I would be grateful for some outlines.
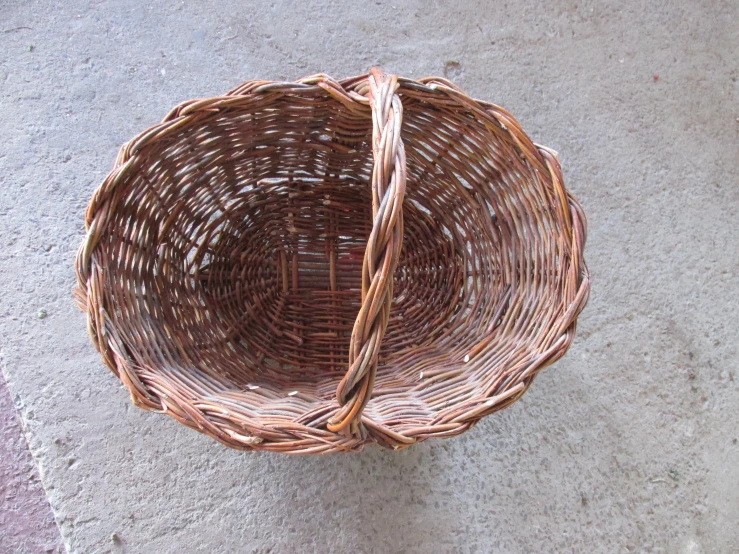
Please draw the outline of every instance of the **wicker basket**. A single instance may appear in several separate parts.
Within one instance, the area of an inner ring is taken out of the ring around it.
[[[112,172],[94,194],[86,214],[87,234],[76,261],[79,305],[86,311],[91,338],[106,363],[127,386],[137,406],[165,413],[231,447],[297,453],[356,451],[371,442],[398,449],[431,437],[447,437],[461,433],[485,416],[521,398],[539,370],[561,357],[573,341],[577,317],[588,299],[589,277],[583,258],[586,220],[578,203],[565,188],[555,152],[534,144],[511,115],[497,106],[474,100],[450,82],[436,77],[412,81],[376,71],[339,82],[321,73],[295,82],[249,81],[221,97],[189,101],[174,108],[162,122],[134,138],[121,149]]]

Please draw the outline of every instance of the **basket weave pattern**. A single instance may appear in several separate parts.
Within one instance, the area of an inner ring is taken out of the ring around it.
[[[249,81],[221,97],[188,101],[174,108],[163,121],[124,144],[110,174],[93,195],[86,214],[87,234],[76,259],[78,304],[86,313],[93,343],[140,407],[165,413],[231,447],[298,453],[316,453],[358,450],[371,441],[398,449],[427,438],[459,435],[485,416],[518,400],[541,369],[564,355],[574,337],[576,321],[589,296],[589,276],[582,256],[586,235],[585,217],[575,198],[565,189],[556,153],[531,141],[511,115],[498,106],[473,99],[444,78],[402,79],[374,70],[369,74],[339,81],[322,74],[292,82]]]

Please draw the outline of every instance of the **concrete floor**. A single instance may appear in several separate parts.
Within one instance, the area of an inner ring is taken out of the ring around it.
[[[497,2],[231,2],[155,3],[71,0],[53,7],[29,2],[3,2],[0,7],[0,343],[1,366],[24,422],[30,448],[69,553],[131,552],[585,552],[726,553],[739,551],[739,359],[735,337],[739,336],[739,4],[733,0]],[[376,65],[408,77],[445,73],[473,95],[507,107],[536,141],[560,151],[567,183],[583,203],[590,222],[586,256],[593,275],[593,293],[570,354],[543,373],[522,400],[457,439],[424,443],[398,454],[371,448],[359,455],[307,458],[233,452],[163,416],[135,409],[87,339],[84,316],[72,306],[73,258],[83,235],[83,208],[111,166],[119,145],[187,98],[218,94],[249,78],[294,79],[320,70],[342,78]]]

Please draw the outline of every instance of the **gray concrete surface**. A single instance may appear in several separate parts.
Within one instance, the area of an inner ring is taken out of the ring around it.
[[[739,551],[739,368],[736,340],[739,335],[739,199],[738,4],[734,0],[489,2],[230,2],[156,3],[71,0],[57,6],[5,0],[0,7],[0,339],[2,367],[27,426],[31,446],[67,549],[77,553],[128,552],[587,552],[726,553]],[[590,222],[587,258],[593,274],[593,294],[570,354],[541,375],[522,401],[456,439],[425,443],[397,454],[370,448],[361,455],[306,459],[232,452],[165,417],[136,409],[88,342],[83,315],[72,306],[73,257],[82,236],[84,205],[112,164],[118,146],[184,99],[219,93],[248,78],[291,79],[319,71],[347,77],[375,64],[409,77],[446,73],[472,94],[508,107],[537,141],[559,150],[568,184],[584,204]]]

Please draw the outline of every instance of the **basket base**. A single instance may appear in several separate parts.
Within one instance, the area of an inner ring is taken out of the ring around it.
[[[333,398],[336,384],[345,373],[352,327],[361,303],[361,272],[365,246],[371,227],[369,184],[342,178],[340,186],[317,179],[264,179],[251,192],[241,211],[232,205],[232,216],[221,224],[201,258],[194,248],[190,258],[192,281],[205,312],[197,317],[213,324],[222,340],[201,349],[197,359],[206,360],[211,352],[215,355],[206,365],[226,369],[225,377],[239,389],[257,386],[275,386],[275,380],[289,389],[326,400]],[[431,344],[446,332],[450,317],[461,311],[468,274],[465,264],[464,243],[417,202],[409,201],[405,209],[405,244],[395,276],[395,296],[380,361],[380,381],[385,373],[399,379],[392,361],[425,344]],[[408,326],[424,329],[424,333],[408,337]],[[405,387],[417,380],[417,375],[401,376]]]

